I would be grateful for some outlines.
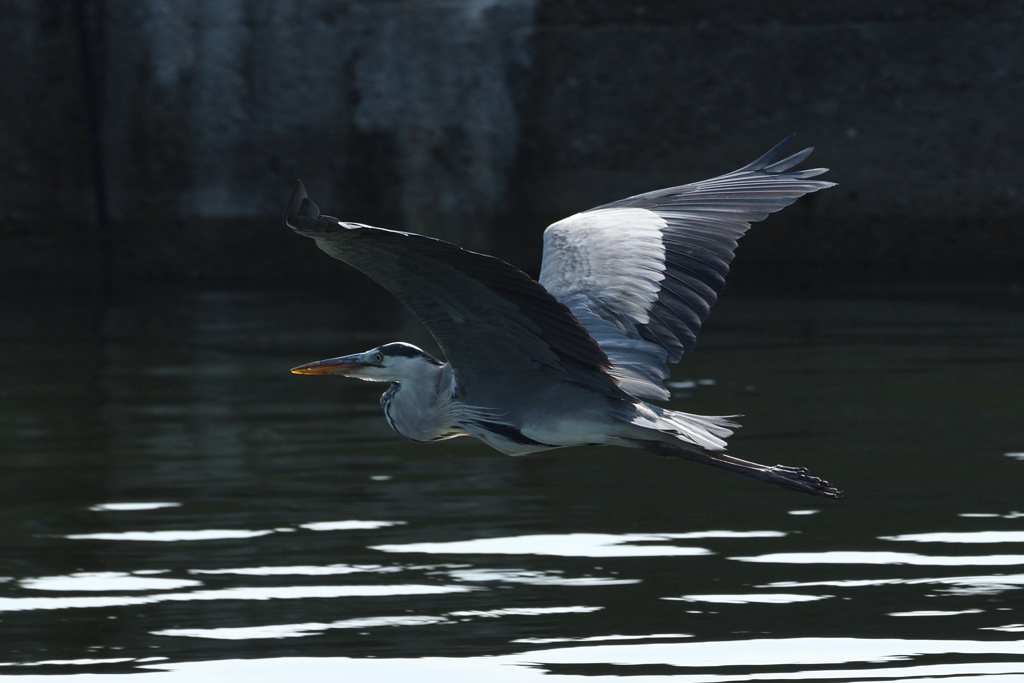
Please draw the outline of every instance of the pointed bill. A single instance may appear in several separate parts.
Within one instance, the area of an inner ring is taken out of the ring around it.
[[[298,366],[291,369],[292,374],[309,375],[333,375],[356,376],[371,365],[364,360],[364,353],[320,360]]]

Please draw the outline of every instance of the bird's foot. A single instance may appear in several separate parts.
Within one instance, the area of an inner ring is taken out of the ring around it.
[[[765,470],[771,477],[773,482],[784,487],[810,494],[833,498],[842,498],[843,492],[822,478],[811,475],[807,468],[781,465],[775,465]]]

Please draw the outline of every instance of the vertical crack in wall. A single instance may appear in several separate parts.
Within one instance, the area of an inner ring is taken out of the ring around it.
[[[88,141],[89,162],[94,206],[95,229],[98,242],[104,283],[109,286],[115,271],[114,255],[110,225],[105,153],[102,126],[103,79],[100,67],[102,63],[102,48],[104,44],[104,0],[76,0],[73,5],[74,31],[79,50]]]
[[[513,75],[526,67],[535,0],[478,0],[474,2],[408,2],[400,13],[393,6],[374,3],[361,7],[362,12],[375,15],[360,23],[375,28],[361,51],[354,71],[360,98],[353,116],[360,132],[391,135],[399,161],[401,213],[406,229],[437,235],[474,249],[485,249],[496,211],[503,205],[506,176],[517,151],[519,123],[513,95]]]

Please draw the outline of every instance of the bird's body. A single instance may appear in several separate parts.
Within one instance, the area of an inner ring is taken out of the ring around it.
[[[505,262],[424,236],[381,229],[322,216],[298,183],[285,220],[294,230],[316,240],[322,250],[366,273],[407,305],[428,328],[447,357],[446,363],[404,342],[393,342],[362,353],[314,362],[293,369],[298,374],[338,374],[391,383],[380,400],[389,425],[405,438],[425,442],[470,435],[507,454],[517,455],[566,446],[619,445],[690,459],[808,493],[836,497],[839,491],[800,468],[762,465],[727,456],[725,440],[736,426],[730,417],[693,415],[660,407],[644,399],[667,400],[668,366],[692,348],[700,327],[721,290],[738,239],[753,222],[830,183],[810,179],[826,169],[791,171],[811,150],[778,160],[788,139],[754,162],[718,178],[632,197],[558,221],[546,230],[542,270],[537,281]]]

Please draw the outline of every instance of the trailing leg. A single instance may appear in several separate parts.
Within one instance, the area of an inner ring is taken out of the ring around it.
[[[768,466],[744,460],[722,453],[702,451],[698,452],[680,448],[672,444],[658,441],[638,441],[637,446],[661,456],[679,458],[733,472],[792,490],[814,495],[832,498],[842,497],[842,492],[821,478],[811,475],[806,468],[781,465]]]

